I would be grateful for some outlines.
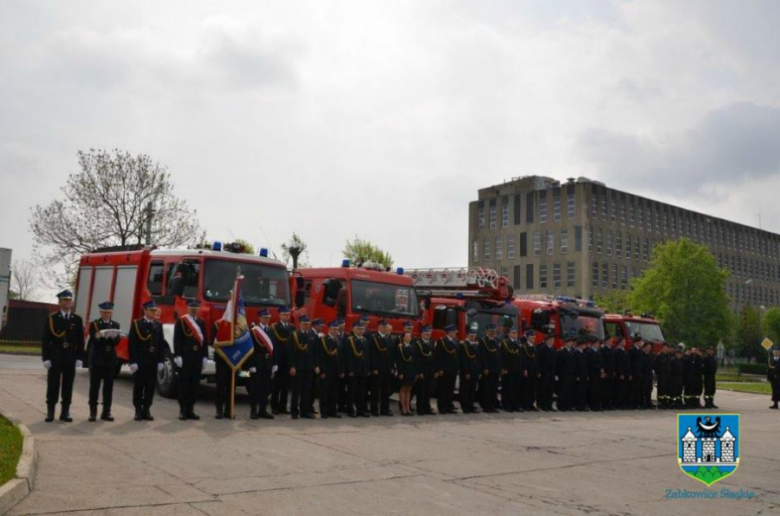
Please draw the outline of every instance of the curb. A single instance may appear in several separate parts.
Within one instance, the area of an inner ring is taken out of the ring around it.
[[[35,445],[35,438],[26,426],[14,419],[6,416],[11,421],[16,424],[23,437],[23,446],[21,455],[17,466],[15,478],[0,487],[0,515],[4,514],[26,497],[33,489],[35,476],[37,468],[37,453]]]

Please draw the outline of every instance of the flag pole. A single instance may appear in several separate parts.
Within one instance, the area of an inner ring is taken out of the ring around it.
[[[231,412],[231,419],[235,419],[235,385],[236,371],[231,367],[232,374],[231,375],[231,396],[230,400]]]

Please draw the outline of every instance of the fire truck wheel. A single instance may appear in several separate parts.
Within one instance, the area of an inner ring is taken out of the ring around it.
[[[177,379],[174,373],[174,368],[173,357],[167,349],[163,364],[163,368],[158,372],[157,379],[157,392],[163,397],[171,399],[176,397],[177,393]]]

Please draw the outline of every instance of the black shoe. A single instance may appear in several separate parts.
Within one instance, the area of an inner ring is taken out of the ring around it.
[[[320,416],[321,419],[328,419],[329,417],[329,415],[325,413],[322,413]]]
[[[179,416],[178,417],[179,420],[183,421],[187,420],[187,416],[185,412],[180,412]]]
[[[291,416],[293,420],[295,420],[299,419],[299,415],[297,414],[292,414],[292,416]]]
[[[90,407],[90,414],[88,420],[90,422],[95,422],[97,419],[97,408],[95,407]]]
[[[288,410],[284,409],[279,409],[278,412],[278,414],[284,414],[282,415],[289,414],[291,413]]]
[[[280,412],[279,413],[278,409],[274,408],[272,410],[272,414],[274,415],[278,415]]]
[[[44,421],[48,423],[53,422],[55,415],[55,407],[54,405],[51,405],[47,406],[47,413]]]
[[[301,417],[305,419],[312,419],[312,420],[316,419],[315,415],[311,413],[306,413],[308,414],[303,414]]]
[[[711,404],[710,408],[715,409],[719,409],[719,407],[713,404]]]
[[[343,417],[337,412],[334,413],[330,415],[331,418],[335,418],[339,419]]]
[[[274,415],[271,414],[266,411],[263,411],[259,412],[259,417],[263,419],[266,419],[271,420],[275,419]]]
[[[72,422],[73,420],[69,414],[69,407],[63,406],[61,412],[59,419],[60,421],[68,423]]]
[[[255,420],[256,420],[259,418],[256,406],[252,406],[250,410],[250,419]]]
[[[426,415],[430,415],[434,416],[437,415],[437,412],[432,409],[428,409],[426,412]]]
[[[353,418],[357,418],[358,416],[359,415],[353,412],[348,412],[347,415],[348,417]]]
[[[142,421],[143,419],[142,413],[140,409],[136,409],[134,417],[134,421]]]
[[[371,416],[375,417],[379,417],[381,413],[372,411],[371,414]],[[776,406],[773,408],[777,408]]]
[[[112,422],[115,420],[110,413],[111,412],[103,412],[100,417],[101,420],[105,421]]]
[[[223,420],[223,415],[222,411],[217,411],[215,415],[215,419],[221,420],[222,418]]]
[[[192,411],[188,411],[187,414],[187,418],[191,420],[199,420],[201,419],[200,416]]]
[[[384,411],[380,413],[382,416],[386,416],[390,417],[394,416],[394,413],[392,411],[388,410],[389,411]]]
[[[371,414],[367,412],[365,412],[358,415],[365,418],[370,418],[371,416]]]
[[[146,421],[154,421],[154,417],[151,415],[149,407],[143,411],[143,419]]]

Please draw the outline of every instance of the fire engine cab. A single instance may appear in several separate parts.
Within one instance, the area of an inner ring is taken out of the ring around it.
[[[535,343],[544,342],[546,331],[552,327],[555,337],[554,346],[559,349],[563,344],[562,336],[569,330],[584,331],[594,335],[603,340],[605,335],[603,322],[604,314],[593,302],[565,296],[533,295],[516,296],[513,300],[513,304],[521,311],[522,325],[524,330],[532,329],[536,332]]]
[[[357,320],[364,316],[369,316],[368,328],[375,331],[378,320],[384,319],[393,326],[394,332],[402,332],[404,322],[411,321],[416,324],[420,318],[420,307],[414,286],[410,278],[404,275],[401,267],[394,272],[387,271],[382,265],[370,263],[354,266],[348,260],[344,260],[341,267],[321,268],[303,268],[295,270],[290,278],[291,288],[295,293],[295,316],[306,314],[309,318],[322,318],[326,323],[338,319],[343,319],[346,323],[346,331],[350,331]]]
[[[158,375],[157,388],[162,396],[173,397],[176,392],[176,377],[173,373],[173,328],[178,317],[185,314],[188,302],[195,299],[202,303],[198,315],[205,321],[207,331],[206,340],[211,343],[214,323],[222,317],[236,277],[241,273],[245,278],[242,290],[249,321],[256,320],[258,310],[266,308],[271,311],[273,320],[278,319],[278,307],[289,306],[290,300],[288,275],[284,263],[268,258],[266,249],[262,249],[259,257],[240,253],[235,246],[227,245],[234,252],[224,251],[221,242],[215,242],[210,249],[166,250],[135,246],[105,248],[83,255],[80,260],[76,285],[75,311],[87,321],[99,317],[98,304],[108,300],[114,303],[113,319],[119,322],[122,331],[126,333],[132,320],[142,316],[142,304],[153,299],[158,307],[158,317],[162,324],[168,347],[164,367]],[[203,374],[210,382],[214,382],[215,366],[213,359],[213,349],[209,347],[209,362]],[[126,334],[119,343],[118,354],[121,362],[125,363],[129,359]]]
[[[651,314],[645,314],[641,316],[634,316],[629,311],[622,315],[618,314],[605,314],[604,321],[605,332],[608,339],[615,339],[621,336],[625,339],[625,344],[626,348],[632,347],[634,343],[634,336],[638,334],[644,341],[653,343],[653,353],[659,353],[665,340],[658,321]]]
[[[513,290],[507,279],[498,275],[495,270],[483,268],[443,268],[439,269],[419,269],[406,271],[406,275],[412,279],[425,308],[424,323],[432,326],[433,332],[432,338],[439,339],[444,335],[444,326],[456,325],[459,340],[465,339],[467,328],[476,324],[478,337],[483,337],[487,323],[492,323],[501,328],[517,326],[519,311],[511,302]]]

